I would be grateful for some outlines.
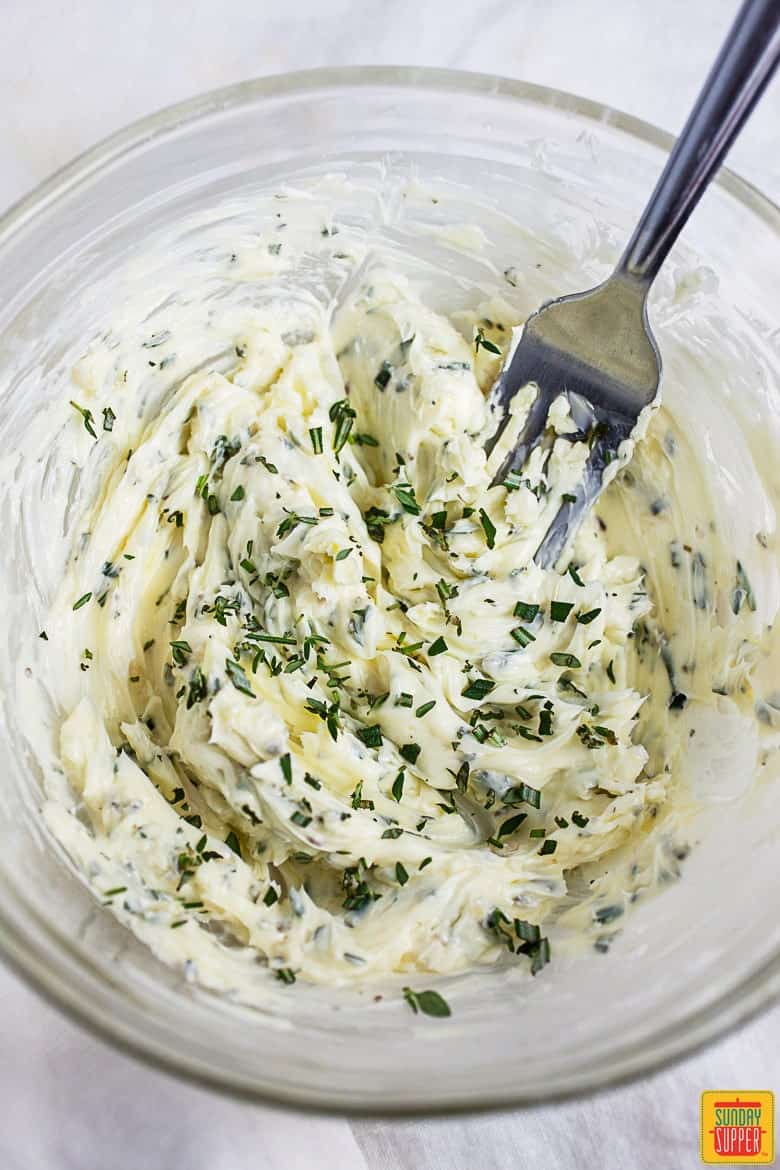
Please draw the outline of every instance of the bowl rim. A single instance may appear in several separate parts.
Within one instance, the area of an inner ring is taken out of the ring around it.
[[[0,959],[44,999],[104,1041],[160,1070],[235,1098],[323,1115],[375,1117],[402,1117],[484,1113],[577,1099],[658,1071],[722,1038],[780,1000],[780,951],[773,954],[712,1003],[687,1015],[684,1028],[673,1024],[653,1035],[652,1048],[624,1057],[617,1069],[591,1070],[588,1083],[542,1091],[509,1091],[490,1100],[463,1100],[459,1093],[434,1104],[392,1103],[380,1110],[370,1104],[347,1102],[324,1091],[301,1091],[249,1085],[244,1078],[213,1073],[198,1061],[155,1045],[153,1037],[132,1035],[114,1017],[81,996],[43,962],[36,942],[0,910]],[[263,76],[218,88],[165,107],[123,127],[75,157],[7,208],[0,218],[0,248],[37,215],[48,210],[104,168],[144,144],[202,118],[264,99],[303,96],[319,89],[385,87],[398,90],[449,91],[523,101],[610,126],[643,143],[669,153],[676,137],[641,119],[592,100],[550,87],[485,73],[434,67],[372,66],[326,67]],[[749,181],[723,166],[714,181],[780,235],[780,207]]]

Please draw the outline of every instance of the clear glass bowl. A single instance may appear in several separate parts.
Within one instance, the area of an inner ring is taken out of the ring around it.
[[[4,777],[0,792],[0,942],[6,957],[21,974],[64,1010],[119,1045],[177,1073],[250,1098],[325,1109],[398,1113],[515,1105],[576,1094],[648,1071],[714,1038],[769,1003],[780,990],[780,944],[775,857],[780,808],[769,779],[751,785],[755,759],[733,728],[715,730],[720,756],[708,765],[714,781],[712,809],[681,880],[635,910],[610,955],[551,965],[542,978],[509,987],[501,974],[459,979],[451,992],[457,1011],[446,1023],[399,1012],[396,1005],[355,1004],[349,992],[291,996],[289,1015],[244,1009],[188,987],[115,923],[66,866],[41,828],[35,758],[21,731],[16,680],[24,640],[35,634],[60,570],[56,558],[26,542],[25,514],[41,503],[14,494],[19,439],[57,389],[54,375],[67,352],[66,319],[87,338],[104,309],[88,291],[151,232],[192,211],[315,165],[334,168],[375,157],[426,176],[446,175],[476,195],[566,229],[573,245],[600,227],[604,271],[634,222],[670,147],[670,137],[636,120],[570,95],[493,77],[429,70],[379,68],[305,73],[247,83],[188,102],[142,121],[82,156],[10,211],[0,223],[0,425],[4,466],[0,511],[4,519],[2,709],[0,736]],[[685,248],[720,281],[716,295],[738,344],[757,361],[729,390],[765,419],[765,442],[780,455],[780,357],[771,330],[780,300],[780,213],[766,198],[725,171],[686,229]],[[530,286],[529,298],[570,290],[551,272]],[[660,336],[674,367],[686,342],[671,329]],[[721,791],[736,770],[744,784]]]

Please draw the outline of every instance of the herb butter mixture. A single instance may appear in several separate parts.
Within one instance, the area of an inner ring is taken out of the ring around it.
[[[99,493],[82,527],[44,637],[67,637],[75,650],[73,701],[60,730],[63,794],[45,808],[49,824],[106,904],[162,957],[209,986],[230,991],[267,980],[348,983],[399,973],[405,982],[508,960],[535,975],[555,956],[555,929],[602,933],[650,878],[640,848],[676,782],[661,729],[686,699],[673,685],[668,647],[654,620],[643,568],[634,556],[608,554],[604,521],[592,515],[558,571],[542,571],[531,559],[553,515],[580,475],[588,441],[575,441],[564,398],[552,410],[546,442],[521,473],[490,487],[505,447],[486,458],[483,444],[494,428],[485,400],[517,322],[481,312],[465,325],[430,310],[407,280],[377,268],[360,279],[335,313],[306,297],[269,298],[232,337],[228,354],[175,383],[154,412],[135,407],[133,374],[89,354],[75,371],[69,424],[102,460]],[[654,748],[639,735],[643,647],[666,653]],[[146,334],[142,358],[155,370],[177,354],[176,329]],[[406,989],[411,1008],[446,1015],[441,996]],[[93,396],[109,367],[114,392],[109,400]],[[534,397],[529,387],[516,402],[516,426]]]

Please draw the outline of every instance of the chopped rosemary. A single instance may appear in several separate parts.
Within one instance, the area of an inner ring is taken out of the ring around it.
[[[396,802],[400,802],[403,794],[405,779],[405,773],[402,767],[398,772],[394,780],[391,791],[393,798]]]
[[[409,483],[401,483],[391,486],[391,490],[405,512],[416,516],[420,514],[421,509],[415,498],[414,488]]]

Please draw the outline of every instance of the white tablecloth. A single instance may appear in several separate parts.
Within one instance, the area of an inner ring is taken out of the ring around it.
[[[3,6],[0,42],[0,206],[9,203],[79,151],[136,117],[205,89],[268,73],[315,66],[375,63],[437,65],[496,72],[552,85],[599,99],[676,131],[732,15],[734,0],[460,0],[290,0],[189,0],[186,5],[158,0],[79,0],[27,0]],[[581,1103],[479,1118],[400,1123],[316,1119],[238,1104],[177,1082],[114,1052],[61,1017],[0,968],[0,1170],[361,1170],[681,1170],[698,1166],[698,1095],[704,1088],[780,1088],[780,1008],[667,1073]],[[780,90],[777,81],[732,154],[731,165],[778,199],[780,195]]]

